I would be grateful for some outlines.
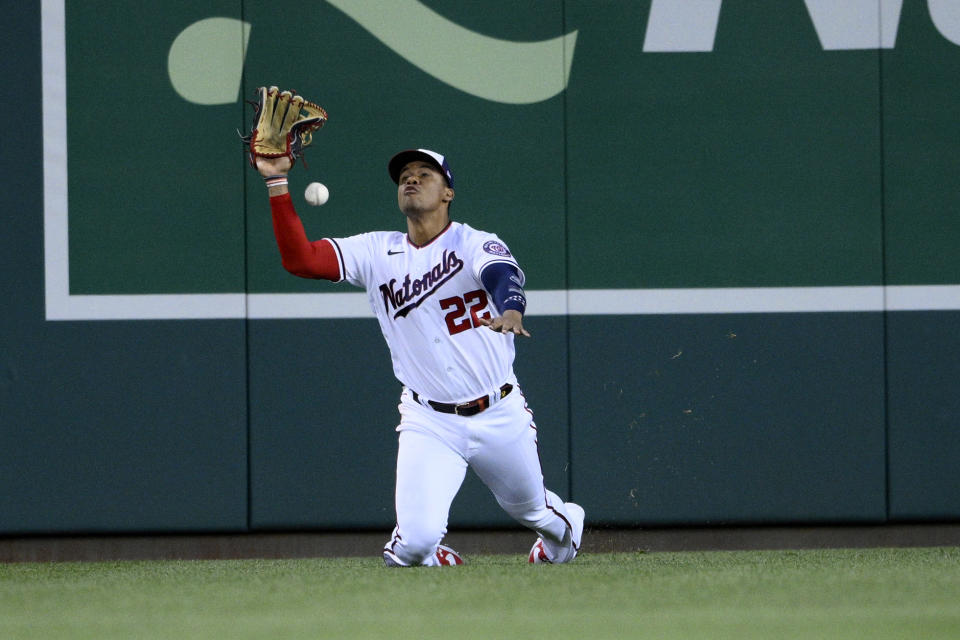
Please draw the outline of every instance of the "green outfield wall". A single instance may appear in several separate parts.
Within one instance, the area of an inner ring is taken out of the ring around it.
[[[293,88],[327,108],[331,118],[291,177],[291,192],[311,238],[405,227],[385,165],[395,150],[416,146],[443,150],[456,172],[455,218],[500,235],[528,275],[530,340],[518,342],[516,369],[537,421],[544,473],[550,488],[583,504],[592,523],[625,526],[943,521],[960,519],[960,330],[960,197],[955,180],[960,146],[960,5],[946,0],[802,1],[549,0],[524,6],[502,0],[327,0],[300,7],[294,20],[271,3],[249,0],[139,3],[29,0],[10,10],[0,29],[4,113],[22,129],[0,147],[6,231],[0,235],[0,453],[0,534],[391,528],[398,395],[386,347],[362,294],[348,286],[294,278],[279,265],[263,183],[247,164],[236,133],[250,127],[253,90],[262,84]],[[511,526],[479,481],[470,474],[450,516],[453,527]],[[306,206],[301,191],[312,180],[327,183],[332,199],[321,209]]]

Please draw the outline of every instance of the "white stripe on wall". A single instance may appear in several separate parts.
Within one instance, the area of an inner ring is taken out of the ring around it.
[[[939,286],[734,288],[670,289],[545,290],[528,292],[528,316],[708,314],[761,313],[858,312],[943,310],[960,310],[960,285]],[[62,289],[47,290],[47,320],[227,319],[248,317],[252,319],[337,318],[373,318],[366,294],[358,292],[301,294],[76,295],[62,295]]]

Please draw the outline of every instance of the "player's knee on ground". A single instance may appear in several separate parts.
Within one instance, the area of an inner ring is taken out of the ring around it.
[[[444,534],[444,530],[430,529],[422,527],[417,527],[412,529],[405,529],[400,533],[398,541],[393,545],[392,549],[399,559],[407,565],[414,566],[422,564],[433,557]]]
[[[415,544],[404,543],[394,548],[396,555],[406,564],[412,566],[421,565],[435,554],[438,543],[435,542],[431,544],[427,543]]]

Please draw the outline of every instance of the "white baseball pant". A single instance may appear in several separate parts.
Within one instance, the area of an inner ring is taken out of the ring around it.
[[[387,548],[405,565],[432,565],[437,563],[435,552],[446,533],[450,507],[463,482],[468,464],[491,491],[502,508],[515,520],[539,534],[555,562],[564,562],[575,554],[569,517],[563,500],[544,486],[533,417],[519,388],[515,386],[512,392],[479,414],[467,417],[438,412],[414,401],[409,391],[404,389],[399,407],[401,415],[396,484],[396,504],[397,524]]]

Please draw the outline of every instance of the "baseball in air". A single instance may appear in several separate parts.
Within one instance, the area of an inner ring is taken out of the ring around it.
[[[317,182],[313,182],[306,187],[305,194],[306,201],[311,205],[316,206],[320,206],[326,203],[329,198],[329,190],[324,184]]]

